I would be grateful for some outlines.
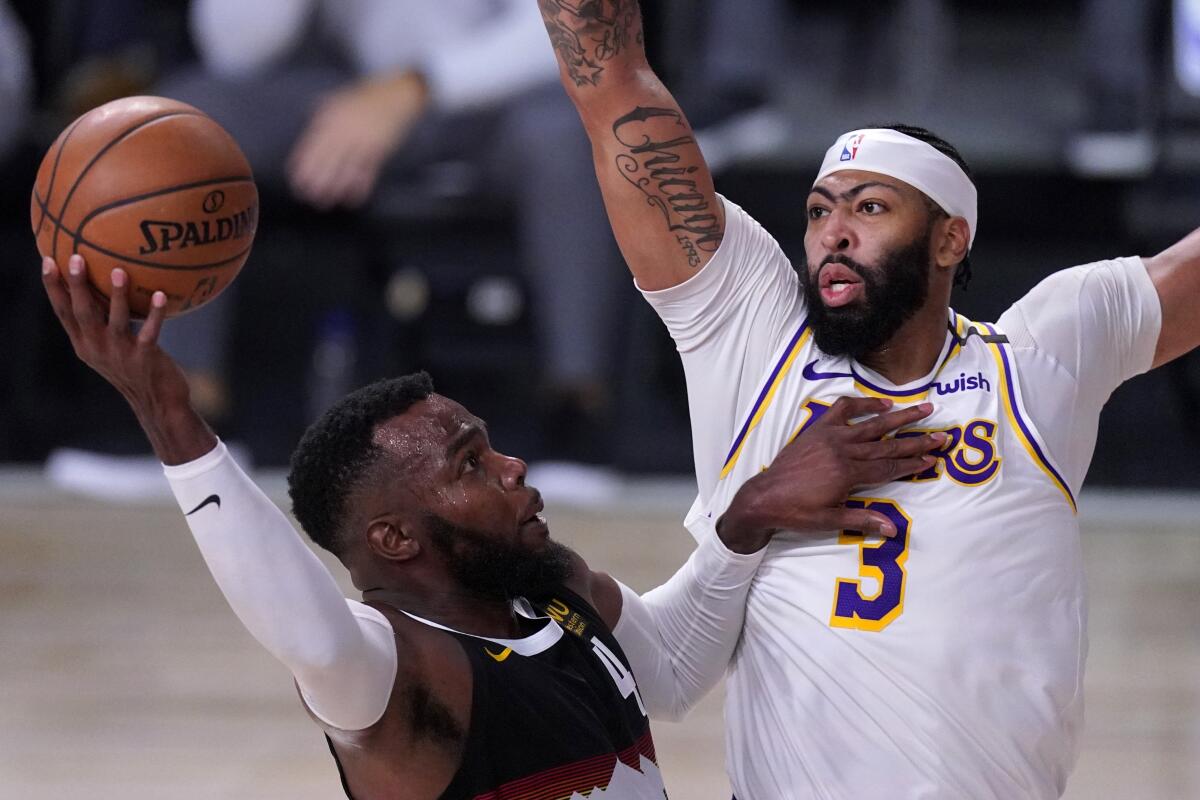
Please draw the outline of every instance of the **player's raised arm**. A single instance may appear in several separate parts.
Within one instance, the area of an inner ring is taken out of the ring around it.
[[[395,636],[389,623],[379,613],[360,604],[349,605],[328,570],[303,543],[287,519],[238,466],[189,403],[187,382],[176,363],[158,346],[157,338],[165,317],[166,295],[156,291],[146,323],[135,334],[129,325],[129,277],[120,269],[113,271],[111,304],[106,313],[95,299],[81,255],[71,256],[65,282],[51,258],[43,261],[43,282],[47,295],[78,356],[117,389],[130,404],[160,460],[166,465],[169,481],[205,561],[228,603],[249,632],[292,672],[310,709],[327,725],[348,731],[367,728],[380,718],[387,705],[397,667]]]
[[[723,209],[716,197],[710,173],[683,112],[646,61],[638,0],[537,0],[559,63],[562,82],[580,114],[592,144],[596,171],[611,224],[624,258],[642,290],[659,290],[679,284],[701,269],[720,245],[724,229]]]

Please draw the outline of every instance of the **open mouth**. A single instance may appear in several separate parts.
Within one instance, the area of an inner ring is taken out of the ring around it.
[[[543,513],[544,508],[544,504],[540,494],[535,491],[532,501],[525,511],[525,515],[520,524],[523,527],[527,525],[535,524],[546,525],[546,520]]]
[[[819,277],[819,290],[822,300],[827,307],[839,307],[859,299],[865,295],[865,287],[862,280],[854,270],[844,264],[833,262],[822,267]]]

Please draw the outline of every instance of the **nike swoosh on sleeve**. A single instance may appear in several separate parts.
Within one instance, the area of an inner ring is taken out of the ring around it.
[[[210,504],[214,504],[220,509],[221,501],[219,495],[214,494],[207,497],[198,505],[193,509],[185,514],[185,516],[190,516]]]

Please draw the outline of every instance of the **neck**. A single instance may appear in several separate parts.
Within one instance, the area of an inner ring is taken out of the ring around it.
[[[906,384],[927,375],[933,369],[945,343],[947,327],[947,306],[927,304],[902,326],[882,348],[860,359],[861,363],[898,385]]]
[[[495,638],[519,638],[523,633],[510,601],[494,598],[484,598],[457,587],[452,589],[433,592],[421,592],[381,587],[363,591],[364,601],[381,601],[402,610],[464,633]]]

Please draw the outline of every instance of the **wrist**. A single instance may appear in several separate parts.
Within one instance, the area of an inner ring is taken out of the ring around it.
[[[429,105],[431,97],[430,85],[427,76],[421,71],[414,69],[407,71],[404,75],[412,93],[421,108],[425,108]]]
[[[180,401],[176,399],[164,402],[155,401],[131,403],[135,414],[157,457],[164,464],[170,466],[187,463],[201,457],[216,447],[219,440],[208,425],[186,400]]]
[[[405,69],[380,78],[376,85],[384,87],[398,106],[407,109],[423,110],[428,107],[431,94],[429,81],[425,73],[416,69]]]
[[[764,548],[775,530],[758,515],[755,489],[752,479],[738,491],[730,505],[716,523],[716,529],[718,536],[728,549],[736,553],[745,554],[753,553]]]

